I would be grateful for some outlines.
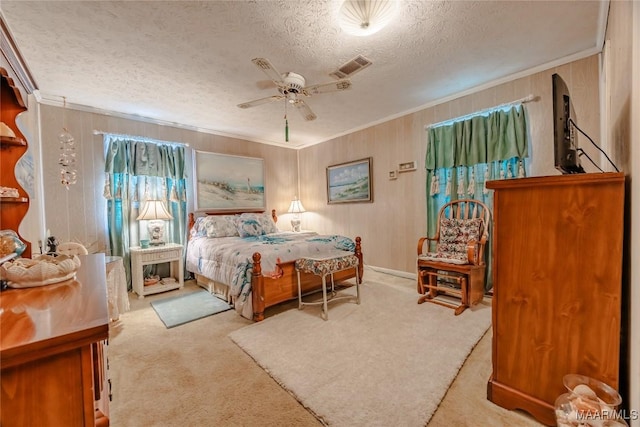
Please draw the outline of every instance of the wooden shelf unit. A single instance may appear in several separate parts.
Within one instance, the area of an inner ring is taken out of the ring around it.
[[[0,137],[0,155],[2,159],[2,167],[0,167],[0,186],[18,189],[19,197],[0,197],[0,228],[6,230],[14,230],[27,247],[21,256],[26,257],[31,257],[31,244],[20,235],[19,227],[29,208],[29,200],[28,195],[18,182],[15,176],[15,166],[28,149],[26,139],[16,124],[16,117],[27,109],[17,86],[4,68],[0,67],[1,88],[0,93],[0,121],[6,124],[14,133],[16,137],[4,136]]]
[[[487,387],[488,399],[504,408],[525,410],[545,425],[555,425],[554,400],[566,390],[563,384],[563,375],[571,373],[587,375],[618,389],[620,348],[624,199],[625,178],[623,173],[582,174],[489,181],[486,188],[494,189],[493,278],[492,323],[493,327],[492,358],[493,371]]]

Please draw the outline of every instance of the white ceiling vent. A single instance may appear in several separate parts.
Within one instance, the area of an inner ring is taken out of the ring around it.
[[[329,74],[333,77],[337,79],[341,79],[349,77],[372,64],[372,62],[366,58],[359,54],[358,56],[344,64],[335,71]]]

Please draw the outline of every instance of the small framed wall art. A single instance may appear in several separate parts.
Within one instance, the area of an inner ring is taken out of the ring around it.
[[[367,158],[345,163],[329,166],[326,171],[327,177],[327,195],[329,204],[364,202],[373,202],[371,177],[372,157]]]
[[[416,169],[416,161],[409,161],[411,162],[406,162],[398,164],[398,172],[402,173],[403,172],[415,171]]]

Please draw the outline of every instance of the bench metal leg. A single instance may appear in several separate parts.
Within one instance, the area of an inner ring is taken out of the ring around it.
[[[328,320],[328,307],[327,292],[326,279],[326,275],[322,276],[323,299],[322,313],[322,317],[325,321]],[[332,277],[332,288],[333,286],[333,275]]]
[[[337,296],[337,292],[335,288],[334,272],[327,273],[323,275],[316,271],[314,274],[321,276],[323,297],[323,301],[313,302],[303,302],[301,288],[301,273],[296,265],[296,270],[298,294],[298,309],[302,310],[305,305],[322,305],[322,317],[325,321],[328,320],[328,302],[330,301],[328,295],[329,290],[327,288],[327,276],[330,276],[331,284],[330,293],[331,291],[331,301],[349,298],[353,301],[353,296],[348,295],[342,296]],[[355,267],[356,289],[355,303],[360,304],[361,299],[360,296],[360,277],[357,262]]]

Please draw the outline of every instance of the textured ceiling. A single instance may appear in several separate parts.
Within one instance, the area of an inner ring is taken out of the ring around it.
[[[60,105],[64,96],[68,105],[110,111],[256,141],[296,147],[317,143],[410,112],[472,89],[505,80],[544,65],[599,52],[608,2],[574,1],[452,1],[401,0],[397,18],[380,32],[366,37],[349,36],[339,28],[337,15],[342,0],[212,1],[121,1],[1,1],[0,10],[18,47],[36,81],[43,102]],[[292,107],[287,110],[291,141],[284,142],[284,100],[243,110],[236,104],[277,94],[277,89],[250,60],[256,57],[268,58],[281,73],[290,71],[304,75],[308,84],[334,81],[329,74],[360,53],[374,64],[351,77],[352,88],[347,91],[314,95],[304,100],[319,117],[313,121],[304,121]]]

